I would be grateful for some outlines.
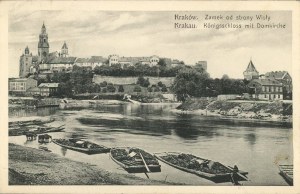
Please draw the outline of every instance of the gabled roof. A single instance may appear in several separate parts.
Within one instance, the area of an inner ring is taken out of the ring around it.
[[[255,67],[251,59],[248,65],[246,70],[244,71],[247,72],[257,72],[258,74],[258,72]]]
[[[278,81],[274,79],[254,79],[249,83],[250,85],[255,82],[258,83],[263,86],[265,85],[270,86],[270,85],[277,86],[281,86],[282,84]]]
[[[39,88],[42,87],[53,88],[57,88],[59,84],[60,83],[42,83],[38,86]]]
[[[271,72],[267,72],[265,75],[266,77],[276,79],[284,79],[285,76],[289,76],[290,77],[289,73],[286,71],[273,71]]]
[[[65,41],[62,47],[62,49],[68,49],[66,42]]]
[[[88,62],[93,63],[102,63],[106,61],[106,58],[104,58],[101,56],[92,56],[88,61]]]
[[[88,63],[89,62],[89,58],[77,58],[75,62],[78,63]]]

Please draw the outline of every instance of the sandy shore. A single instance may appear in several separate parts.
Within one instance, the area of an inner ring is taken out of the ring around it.
[[[9,185],[168,185],[173,183],[140,178],[129,174],[123,174],[111,173],[88,163],[83,163],[71,160],[46,151],[21,146],[13,144],[9,144]]]

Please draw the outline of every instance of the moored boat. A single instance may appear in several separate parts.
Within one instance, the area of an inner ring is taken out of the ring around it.
[[[65,128],[62,126],[58,126],[60,127],[38,127],[36,130],[32,131],[36,134],[40,134],[54,132],[59,132],[63,130]]]
[[[238,181],[243,181],[249,179],[245,176],[249,172],[240,171],[236,166],[234,167],[226,166],[218,162],[198,157],[191,154],[187,154],[176,152],[165,152],[163,153],[155,153],[154,156],[163,162],[171,166],[186,172],[194,174],[212,181],[216,183],[227,182],[232,182],[235,184],[239,184]]]
[[[87,141],[79,139],[52,139],[52,142],[62,147],[72,150],[80,152],[91,155],[92,154],[109,153],[110,149],[110,148],[100,145]]]
[[[110,152],[110,156],[114,162],[115,162],[119,165],[129,173],[144,173],[157,172],[161,172],[161,167],[157,159],[151,154],[141,149],[132,147],[118,147],[116,148],[112,148]]]
[[[279,171],[279,173],[286,181],[288,184],[292,186],[293,184],[293,165],[285,165],[281,164],[283,165],[278,165],[280,173]]]

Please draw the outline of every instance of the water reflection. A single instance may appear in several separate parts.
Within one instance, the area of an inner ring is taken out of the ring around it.
[[[30,108],[26,109],[18,108],[9,108],[9,117],[20,117],[37,116],[47,116],[52,115],[56,113],[58,109],[57,107],[51,107],[49,108],[40,108],[36,109]]]
[[[293,135],[292,130],[288,125],[278,122],[238,121],[231,119],[224,119],[214,116],[206,116],[174,113],[169,111],[177,105],[137,105],[127,104],[118,106],[104,106],[87,109],[80,109],[56,110],[58,109],[23,110],[22,114],[18,114],[10,111],[10,117],[23,117],[18,115],[33,116],[50,115],[56,119],[56,126],[65,123],[65,131],[60,133],[52,133],[53,138],[76,138],[85,139],[107,147],[130,146],[139,147],[151,152],[175,151],[180,152],[190,153],[210,159],[216,160],[228,165],[236,164],[243,170],[248,171],[251,182],[244,184],[253,185],[286,185],[285,181],[278,175],[278,169],[274,162],[281,154],[292,164],[293,154],[292,139]],[[59,146],[55,144],[51,143],[46,145],[52,152],[72,159],[97,165],[110,171],[119,173],[123,171],[109,159],[108,155],[103,155],[87,156]],[[163,164],[162,172],[157,174],[151,174],[151,178],[157,180],[164,180],[168,174],[168,181],[192,184],[197,184],[200,182],[205,185],[209,184],[202,179],[193,175],[189,176],[166,165]],[[36,142],[25,142],[26,138],[22,136],[16,136],[9,139],[11,143],[23,144],[30,147],[37,147],[40,145]],[[263,172],[264,176],[260,176]]]

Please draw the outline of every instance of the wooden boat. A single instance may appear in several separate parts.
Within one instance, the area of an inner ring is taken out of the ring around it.
[[[157,172],[161,172],[161,167],[157,159],[151,154],[141,149],[132,147],[120,147],[116,148],[112,148],[110,152],[110,156],[114,162],[115,162],[123,168],[129,173],[144,173]]]
[[[235,184],[239,184],[238,181],[243,181],[249,179],[245,176],[249,172],[240,171],[237,167],[233,168],[211,160],[205,159],[195,156],[191,154],[187,154],[176,152],[165,152],[163,153],[155,153],[154,156],[163,162],[171,166],[186,172],[194,174],[212,181],[216,183],[227,182],[232,182]]]
[[[52,142],[62,147],[72,150],[80,152],[91,155],[91,154],[108,153],[109,153],[110,149],[110,148],[100,145],[87,141],[79,139],[52,139]]]
[[[280,170],[279,174],[285,179],[288,184],[292,186],[293,184],[293,165],[281,165],[277,166],[279,167],[279,172]]]
[[[62,126],[58,126],[60,127],[38,127],[37,130],[32,131],[36,134],[41,134],[53,132],[59,132],[63,130],[65,128]]]

